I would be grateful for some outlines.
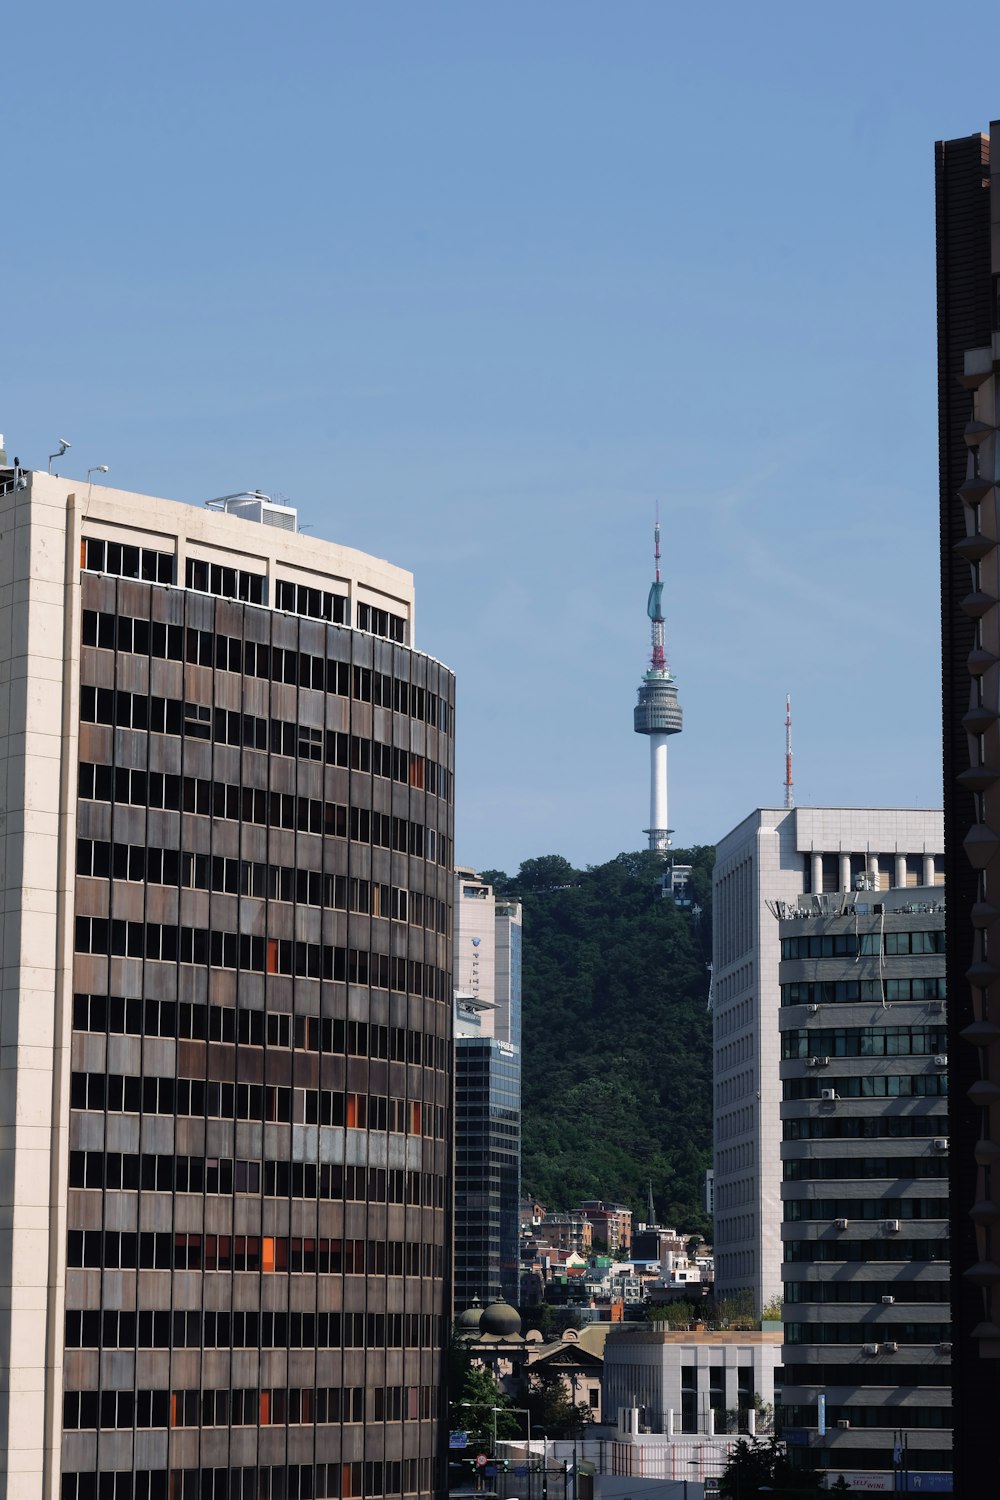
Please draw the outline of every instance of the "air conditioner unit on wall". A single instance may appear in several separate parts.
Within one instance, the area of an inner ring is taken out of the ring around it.
[[[851,1425],[850,1419],[837,1419],[837,1427],[840,1429],[849,1429]]]
[[[833,1221],[835,1229],[843,1231],[847,1229],[850,1221],[846,1218],[838,1218]]]
[[[887,1219],[882,1222],[882,1229],[888,1233],[894,1233],[899,1232],[901,1222],[897,1219]]]
[[[880,1302],[884,1305],[892,1305],[895,1303],[895,1299],[893,1295],[883,1295]]]
[[[947,1054],[940,1054],[934,1056],[934,1066],[941,1068],[946,1068],[948,1065],[948,1058]]]
[[[935,1138],[932,1142],[932,1149],[936,1152],[948,1152],[948,1142],[947,1138]]]
[[[835,1090],[831,1088],[825,1088],[820,1090],[820,1100],[824,1102],[832,1102],[836,1100],[838,1096]]]
[[[883,1342],[880,1347],[882,1353],[893,1354],[897,1352],[899,1347],[898,1343],[894,1341]]]
[[[865,1356],[875,1356],[879,1353],[879,1348],[878,1344],[864,1344],[862,1351]]]

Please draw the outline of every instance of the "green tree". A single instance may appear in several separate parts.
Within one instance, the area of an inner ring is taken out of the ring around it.
[[[820,1477],[815,1472],[793,1468],[777,1438],[772,1437],[766,1441],[741,1439],[736,1443],[720,1480],[719,1493],[726,1500],[754,1500],[769,1493],[785,1491],[790,1498],[823,1493]]]
[[[451,1430],[468,1432],[470,1445],[491,1453],[494,1433],[494,1415],[496,1419],[496,1437],[507,1439],[522,1436],[523,1430],[507,1396],[502,1393],[492,1372],[473,1360],[466,1347],[453,1334],[448,1353],[449,1426]]]
[[[531,1415],[532,1430],[545,1433],[548,1438],[569,1438],[593,1420],[593,1414],[587,1402],[574,1403],[559,1374],[536,1370],[529,1373],[525,1404]]]
[[[685,1299],[661,1304],[648,1304],[646,1310],[646,1318],[652,1325],[672,1328],[687,1328],[694,1319],[694,1311],[693,1304]]]

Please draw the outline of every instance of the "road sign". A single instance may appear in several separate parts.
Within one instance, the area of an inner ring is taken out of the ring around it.
[[[466,1432],[462,1431],[452,1431],[449,1436],[449,1449],[465,1449],[468,1445],[468,1436]]]
[[[476,1465],[481,1468],[485,1467],[488,1461],[488,1456],[484,1453],[479,1453],[476,1457]]]

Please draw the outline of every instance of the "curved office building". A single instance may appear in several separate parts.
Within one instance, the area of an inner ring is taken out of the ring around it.
[[[0,667],[9,704],[5,766],[0,1193],[10,1233],[0,1239],[1,1419],[12,1494],[80,1500],[287,1500],[436,1494],[440,1484],[451,1122],[451,969],[454,677],[414,648],[412,578],[389,564],[296,533],[294,512],[248,494],[202,509],[0,469],[7,615],[0,613]]]

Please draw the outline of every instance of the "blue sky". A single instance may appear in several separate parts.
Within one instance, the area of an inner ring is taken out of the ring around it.
[[[583,865],[641,845],[648,809],[648,747],[631,731],[632,707],[649,648],[645,604],[655,503],[664,529],[668,649],[687,719],[671,750],[671,817],[679,844],[713,842],[755,806],[781,804],[785,692],[793,694],[796,795],[803,804],[940,804],[932,143],[986,128],[1000,101],[987,58],[1000,54],[1000,12],[979,14],[972,45],[946,45],[944,12],[926,3],[839,4],[504,3],[175,4],[157,9],[98,2],[87,9],[41,3],[4,19],[5,227],[0,254],[5,359],[0,426],[23,463],[41,468],[60,435],[73,441],[63,473],[109,463],[109,483],[193,502],[246,486],[289,497],[318,534],[386,556],[416,573],[419,645],[459,672],[458,858],[486,868],[556,851]]]

